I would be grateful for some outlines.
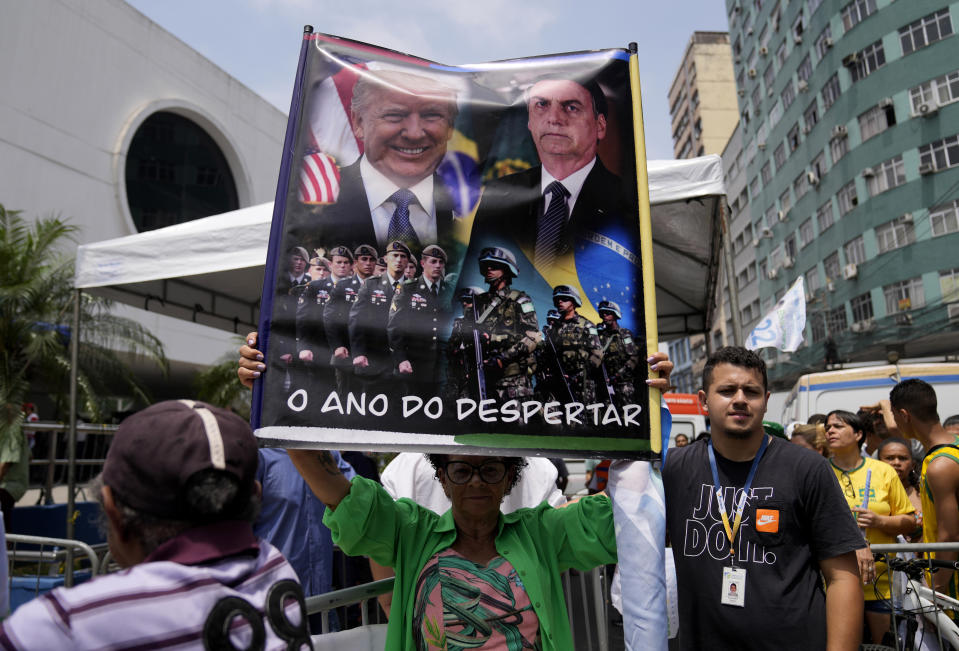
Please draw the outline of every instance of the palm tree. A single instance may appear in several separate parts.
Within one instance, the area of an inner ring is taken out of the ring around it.
[[[226,354],[218,363],[198,373],[194,378],[193,385],[197,399],[219,407],[228,408],[248,420],[250,416],[251,391],[242,385],[237,376],[237,356],[233,354]],[[237,350],[244,342],[243,337],[235,337]]]
[[[0,411],[0,444],[19,433],[22,418],[21,405],[32,384],[56,396],[58,405],[63,406],[69,389],[71,321],[74,302],[73,277],[74,259],[66,252],[77,228],[58,218],[44,218],[30,223],[22,217],[20,211],[8,210],[0,203]],[[78,369],[78,409],[94,421],[101,421],[104,410],[104,397],[123,390],[147,405],[150,401],[147,392],[123,361],[123,353],[145,356],[166,371],[167,363],[161,342],[139,323],[111,314],[109,301],[81,294],[81,342]]]

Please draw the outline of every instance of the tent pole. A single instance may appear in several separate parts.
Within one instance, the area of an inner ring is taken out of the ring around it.
[[[75,534],[74,518],[75,512],[76,464],[77,422],[77,407],[78,362],[80,339],[80,308],[82,293],[80,289],[76,289],[74,295],[74,302],[73,321],[71,331],[71,352],[69,408],[68,457],[68,490],[66,516],[66,539],[73,539]],[[67,548],[64,583],[66,587],[71,587],[73,583],[73,557],[72,548]]]
[[[731,244],[731,235],[728,217],[725,207],[725,198],[719,202],[721,225],[722,223],[722,236],[724,259],[725,264],[731,316],[733,326],[732,345],[741,346],[743,339],[742,326],[740,318],[738,288],[735,283],[735,269],[733,263],[733,256]]]

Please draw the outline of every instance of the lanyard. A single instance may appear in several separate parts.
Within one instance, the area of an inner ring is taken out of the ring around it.
[[[730,556],[734,556],[734,541],[740,527],[747,497],[760,460],[764,453],[768,444],[768,437],[764,434],[762,442],[752,464],[742,491],[739,502],[736,506],[734,523],[731,527],[727,513],[719,480],[717,464],[711,439],[708,443],[708,456],[716,493],[717,502],[726,534],[730,542]]]

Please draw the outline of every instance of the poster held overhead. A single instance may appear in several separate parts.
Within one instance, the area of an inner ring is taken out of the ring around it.
[[[650,399],[645,361],[649,342],[657,343],[651,248],[645,158],[627,51],[619,49],[556,55],[459,67],[445,66],[377,47],[308,31],[305,35],[277,195],[261,309],[267,372],[253,395],[256,435],[277,445],[394,450],[447,450],[584,454],[652,459],[660,442],[650,443]],[[550,307],[560,316],[547,322]],[[376,257],[385,263],[376,276]]]

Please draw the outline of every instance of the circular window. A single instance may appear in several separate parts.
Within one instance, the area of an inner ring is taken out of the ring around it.
[[[127,156],[125,174],[126,191],[129,208],[133,222],[139,231],[147,231],[233,210],[239,207],[235,182],[224,154],[211,137],[196,123],[180,115],[169,112],[158,112],[149,116],[140,126],[132,138]]]

